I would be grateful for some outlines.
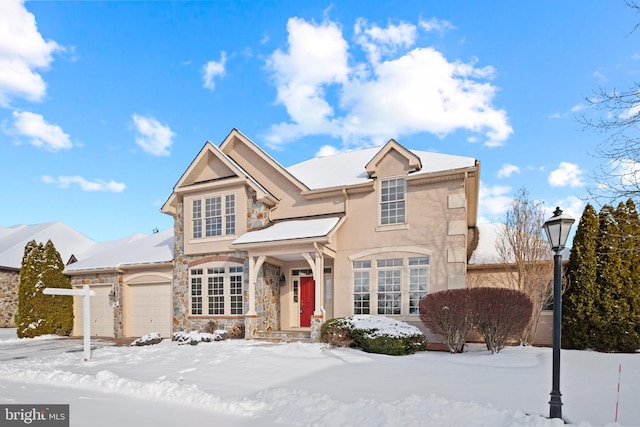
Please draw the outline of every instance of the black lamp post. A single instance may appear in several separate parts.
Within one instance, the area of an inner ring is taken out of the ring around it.
[[[552,250],[555,252],[554,259],[553,314],[553,369],[551,398],[549,403],[550,405],[550,418],[562,418],[562,405],[560,389],[560,360],[561,338],[562,304],[562,257],[561,252],[564,248],[572,225],[575,222],[573,218],[565,214],[557,207],[552,217],[547,220],[544,224],[544,228]]]

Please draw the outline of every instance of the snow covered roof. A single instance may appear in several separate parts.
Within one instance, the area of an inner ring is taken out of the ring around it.
[[[328,218],[304,219],[282,221],[264,229],[248,232],[236,239],[233,243],[235,245],[269,242],[320,237],[328,235],[338,223],[340,219],[339,217],[326,217]]]
[[[90,270],[118,268],[129,265],[151,264],[169,262],[173,260],[173,244],[174,240],[173,227],[151,235],[137,234],[119,240],[97,243],[87,251],[77,256],[78,261],[65,267],[65,273]]]
[[[50,239],[61,256],[63,263],[67,262],[71,256],[84,252],[96,245],[96,242],[74,229],[61,222],[46,223],[33,225],[18,225],[10,227],[0,227],[0,267],[20,269],[25,246],[29,241],[34,240],[39,243],[45,243]]]
[[[500,257],[496,248],[496,243],[505,225],[501,223],[485,223],[477,225],[479,235],[478,240],[478,244],[469,260],[468,264],[479,264],[484,265],[501,263]],[[565,248],[561,253],[564,260],[569,260],[570,248]],[[552,253],[550,249],[550,260],[552,257]]]
[[[505,224],[495,223],[490,224],[485,223],[476,225],[479,233],[478,244],[471,257],[468,264],[495,264],[501,262],[495,246],[496,242]]]
[[[371,181],[365,167],[381,149],[381,146],[340,153],[333,155],[311,159],[288,167],[286,170],[311,189],[317,189],[360,184]],[[410,176],[472,167],[477,163],[475,158],[415,150],[408,150],[420,158],[422,168]]]

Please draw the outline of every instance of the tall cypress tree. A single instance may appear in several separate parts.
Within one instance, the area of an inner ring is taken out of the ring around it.
[[[582,215],[575,234],[567,271],[568,279],[568,285],[563,297],[563,331],[562,335],[563,345],[570,348],[583,349],[592,347],[592,340],[597,330],[598,318],[595,305],[598,298],[598,288],[596,283],[597,275],[596,243],[599,231],[599,219],[596,211],[591,204],[587,204]]]
[[[67,336],[72,332],[73,326],[73,297],[69,296],[48,296],[49,300],[45,302],[43,309],[46,321],[46,333]],[[71,282],[69,278],[63,274],[64,264],[59,254],[51,240],[48,240],[44,247],[44,261],[42,273],[42,281],[46,287],[53,288],[62,288],[71,289]]]
[[[40,289],[40,273],[44,258],[44,248],[42,244],[37,244],[33,239],[25,247],[20,273],[18,304],[17,333],[18,337],[32,337],[42,335],[35,330],[42,324],[43,315],[39,310],[43,305],[38,301],[42,295]]]
[[[25,246],[20,275],[17,326],[17,333],[19,337],[33,337],[45,334],[69,335],[73,326],[73,304],[72,297],[43,295],[43,290],[48,287],[71,288],[70,279],[63,275],[64,265],[52,242],[48,241],[46,245],[32,241]]]
[[[616,217],[616,212],[611,205],[604,205],[599,214],[600,224],[599,234],[597,242],[597,284],[599,291],[599,296],[596,302],[598,314],[598,328],[592,344],[593,348],[600,351],[611,351],[615,348],[620,326],[618,322],[618,313],[625,310],[619,304],[623,285],[620,275],[622,268],[622,260],[619,249],[621,236]]]
[[[621,258],[621,269],[619,273],[622,284],[617,312],[620,331],[616,345],[617,351],[633,352],[640,348],[640,282],[640,269],[638,265],[638,251],[637,244],[640,230],[638,213],[634,203],[630,198],[625,204],[620,203],[616,211],[616,215],[620,232],[620,243],[619,250]]]

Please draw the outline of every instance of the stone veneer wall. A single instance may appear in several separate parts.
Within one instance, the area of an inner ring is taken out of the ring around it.
[[[280,330],[280,300],[279,279],[282,273],[280,267],[265,263],[262,267],[262,275],[259,275],[256,285],[256,303],[257,321],[255,326],[258,331],[270,332]]]
[[[244,317],[196,316],[189,316],[189,306],[190,290],[189,271],[190,267],[212,261],[229,261],[244,264],[243,287],[243,298],[246,312],[248,305],[248,260],[246,252],[240,252],[220,254],[192,255],[184,255],[184,206],[181,200],[177,207],[174,223],[174,260],[173,283],[173,313],[172,324],[173,332],[184,331],[198,331],[203,332],[211,322],[215,323],[216,328],[229,330],[234,326],[239,324],[244,325]]]
[[[248,254],[241,251],[216,254],[184,255],[184,205],[181,200],[177,207],[174,223],[174,257],[175,263],[173,277],[173,331],[205,331],[212,321],[218,329],[230,330],[234,325],[243,325],[247,330],[246,336],[252,337],[257,330],[264,331],[280,330],[280,310],[279,279],[281,272],[279,267],[264,263],[256,284],[256,319],[247,319],[243,316],[238,317],[230,316],[189,316],[190,298],[190,290],[189,269],[198,265],[214,261],[226,261],[244,264],[243,290],[244,312],[248,312],[249,267]],[[265,205],[257,201],[255,191],[248,189],[248,205],[247,226],[249,230],[262,228],[268,224],[268,210]]]
[[[20,271],[6,270],[0,270],[0,327],[5,328],[9,328],[16,327],[14,319],[14,315],[17,311],[18,307],[19,272]]]
[[[247,199],[248,203],[247,210],[247,230],[252,230],[264,228],[269,223],[268,214],[268,208],[262,203],[257,201],[256,193],[254,189],[248,188],[247,193]]]
[[[123,278],[122,274],[115,272],[111,273],[98,273],[77,275],[71,276],[71,282],[72,286],[76,286],[105,284],[111,284],[115,290],[115,295],[110,302],[113,306],[114,320],[114,337],[123,337]]]

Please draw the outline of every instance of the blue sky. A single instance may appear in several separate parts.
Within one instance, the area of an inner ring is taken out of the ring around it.
[[[500,221],[517,189],[526,188],[532,199],[543,201],[550,213],[557,204],[579,219],[593,174],[603,161],[592,154],[605,137],[583,128],[575,116],[595,114],[584,101],[598,89],[629,89],[640,71],[639,32],[631,33],[640,17],[621,0],[547,1],[487,1],[319,2],[315,1],[243,2],[27,2],[3,0],[0,6],[0,174],[4,192],[0,226],[62,221],[100,242],[172,227],[172,218],[158,211],[177,181],[207,140],[219,145],[233,127],[241,131],[287,167],[320,154],[381,144],[392,138],[409,148],[473,157],[481,160],[481,222]]]

